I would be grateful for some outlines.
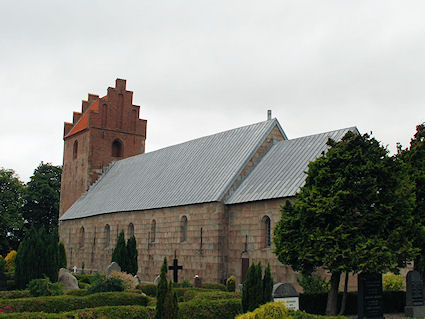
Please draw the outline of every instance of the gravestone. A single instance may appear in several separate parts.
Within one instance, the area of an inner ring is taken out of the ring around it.
[[[62,282],[64,285],[64,289],[67,290],[79,289],[78,281],[77,280],[67,269],[63,268],[62,267],[59,271],[58,278],[58,282]]]
[[[195,275],[194,278],[194,287],[197,288],[202,288],[202,279],[197,275]]]
[[[423,294],[423,284],[420,275],[418,271],[409,271],[406,277],[406,300],[405,313],[406,317],[425,317],[425,308]]]
[[[74,265],[72,269],[73,269],[73,273],[77,273],[77,266]]]
[[[160,275],[156,275],[156,276],[153,282],[155,285],[158,285],[160,279]]]
[[[1,271],[0,272],[0,291],[6,291],[7,289],[7,278],[5,274]]]
[[[113,262],[107,267],[106,274],[108,276],[109,276],[111,272],[121,272],[121,268],[118,263],[114,262]]]
[[[365,318],[370,319],[384,319],[383,312],[383,305],[382,282],[382,274],[368,274],[362,273],[358,275],[358,300],[357,304],[358,316],[359,319]]]
[[[276,283],[273,287],[273,293],[272,291],[273,300],[283,302],[288,309],[293,310],[299,310],[299,294],[294,287],[294,286],[288,283]]]

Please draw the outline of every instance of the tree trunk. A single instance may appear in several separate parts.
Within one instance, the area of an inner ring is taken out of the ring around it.
[[[337,312],[338,294],[340,278],[341,273],[339,272],[334,272],[336,273],[332,273],[330,281],[330,289],[328,294],[326,310],[326,315],[331,316],[336,316]]]
[[[345,275],[345,280],[344,287],[343,296],[341,304],[340,313],[339,311],[339,316],[342,316],[344,314],[346,305],[347,294],[348,288],[349,272],[346,272]]]

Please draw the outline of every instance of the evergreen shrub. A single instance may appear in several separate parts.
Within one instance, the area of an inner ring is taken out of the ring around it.
[[[152,297],[156,297],[157,293],[157,286],[154,284],[145,283],[141,283],[136,286],[136,288],[141,290],[141,291],[147,295]]]
[[[138,256],[137,245],[136,240],[134,235],[128,239],[126,249],[127,247],[127,265],[122,270],[128,273],[133,275],[133,276],[137,274],[138,268]]]
[[[226,281],[226,287],[227,291],[232,292],[234,292],[236,288],[236,280],[234,276],[233,275],[229,277]]]
[[[64,244],[63,242],[59,242],[58,245],[58,268],[67,268],[67,262],[66,253],[65,249]]]
[[[10,305],[15,312],[39,312],[56,313],[75,310],[78,309],[93,308],[105,306],[136,305],[145,306],[149,303],[149,298],[140,294],[129,293],[125,292],[108,292],[106,293],[100,293],[84,296],[76,296],[68,295],[54,296],[38,297],[14,299],[0,299],[0,308]]]
[[[87,294],[91,294],[103,292],[115,292],[124,291],[124,284],[122,280],[115,278],[110,277],[112,278],[102,278],[96,281],[88,288],[87,293]]]
[[[68,318],[72,316],[79,319],[89,319],[93,318],[112,319],[118,318],[135,319],[150,319],[148,310],[143,306],[103,306],[105,307],[100,307],[88,309],[78,310],[66,313],[67,317]]]
[[[2,256],[0,254],[0,272],[5,272],[6,267],[4,266],[6,266],[6,262]]]
[[[128,254],[126,245],[125,240],[124,232],[122,231],[121,231],[118,237],[117,241],[116,246],[113,251],[112,258],[111,262],[115,262],[118,263],[121,268],[122,272],[127,270],[127,266],[129,262],[128,259]]]
[[[226,286],[224,284],[212,282],[206,282],[202,284],[202,288],[207,289],[212,289],[226,291]]]
[[[52,284],[48,278],[43,278],[45,279],[35,279],[31,280],[27,287],[31,295],[31,296],[35,297],[44,296],[54,296],[63,295],[64,293],[64,288],[63,283],[57,282]]]
[[[78,296],[83,296],[87,295],[87,289],[73,289],[65,291],[66,296],[67,295]]]
[[[90,286],[91,285],[82,281],[78,281],[78,285],[80,289],[88,289]]]
[[[218,300],[199,299],[195,298],[195,299],[185,302],[179,303],[179,319],[218,319],[216,318],[225,319],[232,319],[238,314],[242,312],[241,301],[242,300],[233,298],[231,299],[216,299]]]
[[[0,299],[13,299],[22,298],[31,297],[29,290],[9,290],[7,291],[0,291]]]

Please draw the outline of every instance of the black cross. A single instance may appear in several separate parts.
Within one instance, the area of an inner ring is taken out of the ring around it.
[[[176,284],[178,281],[178,270],[182,270],[183,268],[182,266],[178,266],[178,261],[176,257],[176,252],[175,250],[175,255],[173,261],[173,266],[169,266],[169,270],[173,270],[173,280]]]

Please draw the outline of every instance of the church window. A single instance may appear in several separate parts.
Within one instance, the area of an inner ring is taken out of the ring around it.
[[[80,229],[80,239],[79,246],[80,248],[84,247],[85,235],[85,231],[83,225]]]
[[[180,221],[180,242],[185,242],[187,239],[187,231],[188,221],[186,216],[182,216],[181,220]]]
[[[270,217],[268,217],[267,215],[263,217],[262,222],[262,232],[264,240],[264,247],[267,248],[271,247],[271,222]]]
[[[76,159],[77,158],[78,150],[78,142],[79,141],[75,140],[73,146],[73,159]]]
[[[122,157],[123,151],[122,143],[119,139],[115,139],[112,144],[112,156],[115,157]]]
[[[110,243],[110,226],[108,223],[105,227],[105,231],[104,229],[105,235],[105,242],[104,247],[108,247]]]
[[[151,225],[151,231],[150,236],[151,242],[155,242],[156,236],[156,220],[154,220],[156,219],[152,220]]]
[[[128,226],[128,231],[127,229],[128,234],[128,238],[132,237],[133,235],[134,237],[134,226],[131,222]]]

